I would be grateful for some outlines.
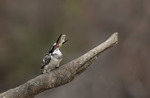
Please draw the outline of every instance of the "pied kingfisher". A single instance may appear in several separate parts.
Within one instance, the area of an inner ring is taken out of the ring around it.
[[[59,49],[62,45],[68,41],[69,40],[65,40],[66,36],[65,34],[61,34],[58,38],[56,42],[52,45],[48,53],[46,53],[42,61],[42,64],[41,69],[43,70],[42,74],[52,71],[54,69],[59,67],[59,64],[63,58],[63,56],[60,50]]]

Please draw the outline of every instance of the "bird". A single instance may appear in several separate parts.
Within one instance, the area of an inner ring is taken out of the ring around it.
[[[46,53],[42,61],[41,66],[41,70],[42,70],[44,71],[40,74],[42,74],[50,72],[55,69],[60,67],[60,65],[59,65],[63,58],[63,56],[60,50],[59,49],[62,45],[68,41],[69,40],[65,40],[66,36],[65,34],[60,34],[60,35],[57,40],[51,47],[48,52],[49,53]]]

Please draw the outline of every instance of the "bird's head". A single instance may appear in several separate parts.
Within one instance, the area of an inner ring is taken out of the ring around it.
[[[58,38],[57,40],[50,49],[49,52],[50,53],[51,53],[55,50],[62,46],[62,45],[68,41],[69,40],[65,40],[66,36],[65,34],[61,34]]]
[[[60,47],[69,40],[66,40],[66,35],[64,34],[60,34],[60,35],[57,40],[56,43],[56,47],[55,45],[56,48]]]

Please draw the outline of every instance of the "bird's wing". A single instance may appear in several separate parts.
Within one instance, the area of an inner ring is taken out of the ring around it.
[[[41,69],[43,69],[45,66],[46,65],[50,62],[51,58],[51,54],[47,53],[44,58],[43,57]]]

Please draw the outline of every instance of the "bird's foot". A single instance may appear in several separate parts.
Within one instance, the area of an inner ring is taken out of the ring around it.
[[[55,66],[56,69],[60,67],[59,66]]]

